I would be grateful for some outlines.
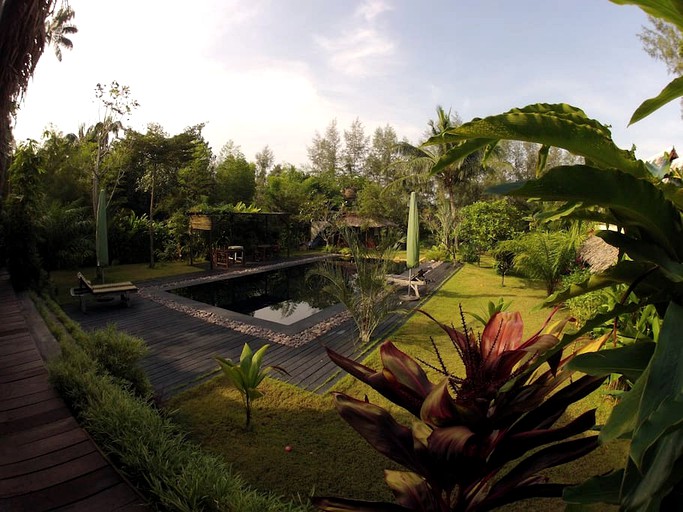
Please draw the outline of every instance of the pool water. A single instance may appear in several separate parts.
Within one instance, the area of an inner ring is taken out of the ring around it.
[[[337,303],[335,299],[321,291],[325,283],[319,276],[311,275],[311,271],[315,265],[308,264],[289,267],[271,271],[257,273],[170,290],[170,292],[193,300],[257,318],[284,325],[291,325]]]
[[[269,271],[250,274],[169,290],[169,292],[200,302],[255,318],[283,325],[292,325],[338,303],[336,299],[321,290],[327,282],[321,277],[312,272],[319,263],[310,263]],[[405,269],[405,264],[401,263],[389,268],[389,273],[399,273]],[[340,262],[339,264],[353,272],[353,264]]]

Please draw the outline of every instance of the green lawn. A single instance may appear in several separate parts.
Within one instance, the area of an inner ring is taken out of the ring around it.
[[[254,403],[254,431],[243,431],[244,414],[238,394],[227,387],[221,376],[174,399],[168,409],[176,411],[176,419],[207,449],[224,457],[256,488],[277,492],[288,498],[296,499],[310,495],[337,495],[366,499],[391,499],[383,480],[383,469],[392,467],[391,463],[372,449],[338,417],[329,396],[320,396],[268,378],[263,384],[264,397]],[[437,319],[460,326],[459,303],[465,311],[479,312],[491,300],[512,300],[511,310],[521,310],[526,326],[524,335],[530,335],[541,326],[550,310],[536,307],[544,300],[543,286],[510,276],[503,288],[489,261],[484,259],[481,266],[467,265],[435,293],[422,307]],[[446,345],[446,337],[432,321],[420,314],[415,314],[390,337],[403,350],[429,361],[435,360],[430,348],[429,337],[433,336],[454,372],[460,365]],[[555,481],[576,482],[594,474],[605,472],[621,463],[625,453],[620,447],[604,447],[588,457],[550,472]],[[387,407],[400,416],[401,412],[366,386],[346,376],[335,388],[361,399],[367,394],[371,401]],[[570,409],[567,420],[590,407],[598,407],[603,421],[609,411],[609,404],[600,390]],[[543,511],[564,509],[562,504],[547,500],[537,500],[511,506],[507,510]],[[375,350],[368,355],[366,364],[377,367],[378,355]],[[285,451],[285,446],[292,446],[292,451]]]

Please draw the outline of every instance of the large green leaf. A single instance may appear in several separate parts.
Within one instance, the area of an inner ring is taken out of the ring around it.
[[[622,509],[628,512],[655,512],[667,510],[680,510],[680,506],[676,508],[661,508],[662,499],[683,479],[683,430],[679,429],[662,436],[648,454],[648,463],[640,471],[631,460],[627,466],[622,487]]]
[[[640,342],[619,348],[577,355],[569,362],[568,367],[573,370],[596,376],[606,376],[615,373],[623,375],[634,383],[642,374],[649,363],[655,348],[655,342]]]
[[[636,110],[632,116],[629,125],[639,121],[646,117],[668,103],[682,96],[683,96],[683,77],[678,77],[671,82],[662,90],[658,96],[649,99],[643,102]]]
[[[618,282],[611,278],[599,275],[591,275],[583,281],[572,284],[566,288],[553,294],[543,301],[545,305],[556,305],[561,304],[572,298],[579,296],[611,286]]]
[[[602,231],[597,235],[610,245],[619,249],[629,256],[632,260],[649,262],[657,265],[668,279],[677,283],[683,282],[683,265],[678,261],[671,258],[660,246],[652,244],[647,241],[639,240],[617,232],[609,231]]]
[[[643,374],[635,383],[633,387],[622,395],[619,401],[612,410],[606,423],[601,430],[599,436],[600,442],[604,444],[619,438],[625,436],[633,431],[636,425],[638,410],[641,401],[649,368],[648,366]]]
[[[563,148],[579,156],[583,156],[603,168],[616,168],[639,177],[650,177],[644,162],[636,159],[632,153],[618,148],[612,140],[610,131],[603,125],[587,117],[581,109],[565,104],[536,104],[520,109],[514,109],[506,113],[481,119],[475,119],[451,130],[447,133],[466,139],[498,139],[526,141]],[[442,158],[446,161],[449,157],[447,152]]]
[[[437,161],[430,171],[431,174],[435,174],[441,171],[445,168],[463,159],[469,155],[495,142],[495,140],[489,139],[473,139],[462,141],[456,146],[448,150],[446,154]],[[434,137],[424,144],[426,145],[434,142]]]
[[[610,472],[607,474],[593,477],[575,486],[567,487],[564,491],[563,498],[566,502],[574,504],[590,504],[595,503],[620,504],[620,489],[624,473],[623,469]],[[582,510],[580,509],[568,508],[567,510]]]
[[[611,209],[627,232],[629,228],[637,230],[644,238],[659,245],[671,256],[681,255],[681,240],[683,233],[680,214],[673,204],[665,199],[661,191],[647,180],[639,179],[618,170],[605,170],[583,165],[554,167],[540,178],[532,181],[503,184],[489,189],[495,193],[523,197],[533,197],[551,201],[581,201],[586,205],[594,205]]]
[[[661,436],[673,429],[680,429],[683,425],[683,343],[681,343],[681,334],[683,330],[683,307],[671,302],[665,315],[656,348],[651,361],[651,367],[645,387],[631,446],[631,456],[638,468],[642,470],[646,453],[657,441]]]
[[[611,0],[613,3],[621,5],[632,5],[640,7],[646,13],[651,16],[662,19],[677,26],[683,32],[683,5],[680,0]]]

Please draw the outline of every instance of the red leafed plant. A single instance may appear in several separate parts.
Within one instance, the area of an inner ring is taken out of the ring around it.
[[[451,512],[479,512],[491,510],[507,503],[534,497],[560,497],[565,484],[550,482],[538,472],[582,457],[597,447],[597,436],[579,436],[595,425],[595,410],[589,410],[561,427],[552,427],[569,406],[598,388],[605,379],[586,376],[570,381],[571,372],[565,365],[575,354],[562,358],[561,350],[548,357],[548,352],[556,347],[567,321],[550,324],[552,313],[543,328],[526,341],[522,339],[523,322],[519,313],[498,312],[492,316],[478,337],[467,327],[463,318],[463,331],[441,323],[422,310],[446,332],[465,366],[465,376],[456,376],[448,370],[435,343],[431,340],[437,360],[436,364],[421,362],[444,377],[439,383],[432,383],[419,363],[387,341],[379,347],[383,367],[379,372],[327,349],[330,358],[339,366],[415,416],[417,420],[409,427],[397,422],[389,412],[378,406],[337,392],[333,395],[340,415],[379,452],[405,467],[407,471],[385,470],[385,479],[394,494],[396,503],[372,502],[341,498],[315,497],[312,504],[324,511]],[[587,343],[580,351],[596,350],[603,340]],[[548,359],[545,371],[538,363],[544,356]]]

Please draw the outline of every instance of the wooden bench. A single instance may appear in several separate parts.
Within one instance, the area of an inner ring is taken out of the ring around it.
[[[110,300],[112,295],[119,295],[122,302],[128,307],[130,300],[129,293],[136,293],[139,289],[131,282],[121,282],[98,285],[94,285],[78,271],[77,276],[80,286],[70,289],[71,296],[78,297],[80,301],[81,312],[86,312],[86,297],[90,295],[94,297],[98,300]]]

